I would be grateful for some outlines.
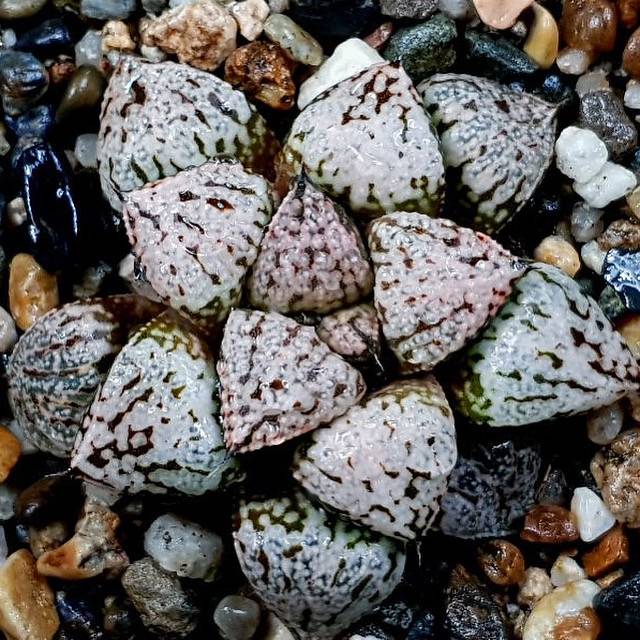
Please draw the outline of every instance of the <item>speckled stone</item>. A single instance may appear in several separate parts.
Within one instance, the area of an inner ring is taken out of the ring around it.
[[[369,612],[391,593],[400,580],[405,565],[405,554],[402,546],[390,539],[337,518],[309,501],[300,491],[288,497],[244,503],[240,506],[234,538],[236,551],[243,572],[260,599],[304,640],[328,640]]]
[[[397,212],[383,216],[371,223],[368,241],[375,272],[374,302],[386,340],[405,371],[429,370],[471,340],[508,298],[512,284],[522,271],[520,264],[513,256],[488,236],[457,225],[450,220],[430,218],[421,214]]]
[[[472,211],[474,226],[484,231],[494,232],[527,203],[542,179],[552,159],[554,150],[557,107],[533,95],[514,91],[491,80],[463,74],[436,74],[419,85],[418,89],[423,98],[425,107],[432,114],[441,136],[441,143],[445,164],[456,177],[454,185],[461,199]]]
[[[201,579],[210,582],[214,580],[221,561],[223,546],[222,540],[219,535],[206,529],[198,524],[170,513],[159,516],[151,523],[144,536],[144,550],[165,570],[174,572],[180,577],[195,579]]]
[[[89,481],[107,486],[119,493],[178,491],[190,495],[199,495],[239,479],[236,463],[224,447],[221,430],[216,418],[218,411],[217,382],[213,360],[203,339],[163,314],[138,330],[118,355],[85,418],[72,453],[71,467]]]
[[[304,170],[309,178],[332,197],[344,202],[354,214],[367,218],[376,217],[387,211],[407,210],[433,214],[439,210],[444,180],[444,167],[438,144],[427,116],[423,112],[419,97],[405,72],[396,64],[382,64],[373,66],[333,86],[310,103],[295,120],[284,147],[279,170],[280,190],[288,189],[289,179]]]
[[[452,388],[459,410],[475,422],[495,426],[516,426],[589,411],[612,403],[637,388],[639,371],[635,359],[595,301],[583,294],[578,283],[557,268],[537,263],[516,283],[512,297],[468,352]]]
[[[226,324],[217,368],[222,388],[222,406],[221,413],[226,443],[230,450],[244,452],[278,444],[307,432],[343,413],[361,398],[365,390],[365,384],[360,373],[327,347],[317,336],[314,330],[274,312],[264,313],[259,311],[233,310]]]
[[[429,376],[421,379],[398,381],[371,395],[325,428],[318,429],[299,449],[294,464],[294,476],[304,488],[334,510],[385,535],[407,540],[418,538],[429,528],[439,509],[440,500],[446,491],[447,479],[456,462],[457,451],[452,413],[442,390],[435,378]]]
[[[396,18],[402,18],[423,19],[428,17],[434,13],[438,8],[438,0],[381,0],[380,5],[382,14]]]
[[[42,450],[60,457],[69,455],[83,418],[98,387],[106,375],[106,368],[127,340],[127,332],[136,324],[147,321],[160,312],[161,307],[134,295],[125,295],[69,303],[41,317],[21,338],[12,353],[7,369],[9,384],[9,399],[14,415],[31,440]]]
[[[254,307],[287,313],[302,311],[325,313],[356,302],[370,293],[373,285],[373,276],[359,232],[342,208],[325,195],[304,177],[300,177],[276,212],[260,246],[260,251],[248,281],[249,301]]]
[[[244,95],[211,74],[172,62],[152,63],[128,55],[116,69],[105,92],[98,143],[98,159],[102,190],[113,208],[121,210],[123,194],[154,180],[173,175],[186,168],[200,165],[215,156],[235,156],[247,167],[270,176],[273,156],[279,146],[262,118],[247,101]]]
[[[239,162],[215,161],[182,172],[129,193],[125,198],[123,215],[133,254],[144,277],[164,303],[190,318],[202,328],[212,327],[227,317],[231,307],[239,303],[246,273],[256,259],[264,228],[271,217],[273,204],[269,184],[261,176],[247,172]]]

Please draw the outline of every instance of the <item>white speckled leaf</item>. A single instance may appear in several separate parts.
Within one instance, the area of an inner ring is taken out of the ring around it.
[[[272,202],[269,184],[260,175],[247,173],[238,162],[214,161],[148,185],[127,195],[123,215],[134,254],[145,278],[163,301],[202,327],[211,327],[226,317],[231,307],[239,302],[246,273],[255,260],[264,228],[272,214]]]
[[[474,225],[484,231],[493,232],[505,223],[510,216],[525,205],[542,179],[551,161],[554,149],[557,107],[533,95],[514,91],[492,80],[463,74],[437,74],[417,86],[423,98],[425,107],[432,115],[441,137],[442,150],[446,166],[455,170],[456,187],[461,197],[474,211]]]
[[[515,285],[512,297],[466,353],[452,388],[460,410],[475,422],[495,426],[517,426],[580,413],[611,404],[638,387],[639,371],[637,363],[627,347],[595,301],[583,294],[576,282],[559,269],[543,264],[534,264]]]
[[[233,451],[244,452],[278,444],[307,432],[343,413],[361,398],[365,391],[365,384],[360,373],[327,347],[318,337],[313,328],[304,326],[275,312],[264,313],[259,311],[234,310],[227,321],[217,367],[221,382],[222,418],[227,446]]]
[[[260,247],[260,252],[248,281],[249,298],[252,306],[287,313],[301,311],[325,313],[339,307],[356,302],[370,293],[373,282],[373,276],[359,232],[340,206],[334,203],[304,177],[300,177],[274,215]]]
[[[375,217],[387,211],[413,210],[431,214],[439,210],[444,182],[444,166],[438,143],[428,116],[424,112],[420,99],[407,74],[396,64],[385,63],[373,66],[337,84],[323,93],[304,109],[294,122],[283,149],[280,179],[305,171],[311,180],[335,198],[342,200],[350,210],[365,217]]]
[[[403,546],[377,533],[341,520],[311,503],[302,492],[295,492],[290,497],[245,503],[241,505],[234,538],[236,552],[243,572],[262,601],[272,610],[303,640],[329,640],[368,613],[391,593],[401,579],[406,559]]]
[[[7,367],[8,395],[14,416],[27,436],[39,449],[60,457],[69,456],[83,418],[100,384],[106,376],[110,364],[126,341],[129,330],[161,313],[163,307],[134,295],[123,295],[73,302],[56,309],[39,318],[22,336],[13,351]]]
[[[400,212],[383,216],[372,223],[369,234],[369,245],[375,272],[374,302],[386,340],[398,359],[404,371],[429,370],[452,353],[463,347],[498,310],[511,293],[511,284],[521,273],[519,262],[490,237],[459,226],[449,220],[430,218],[421,214]]]
[[[237,463],[225,448],[218,420],[217,380],[213,360],[205,344],[199,336],[174,321],[169,314],[163,314],[137,331],[116,358],[84,421],[73,451],[71,467],[90,481],[105,485],[122,494],[142,492],[163,493],[174,490],[190,495],[196,495],[225,486],[238,478]]]
[[[440,500],[446,491],[447,479],[455,464],[457,455],[455,429],[452,413],[440,385],[431,375],[418,379],[397,381],[370,396],[325,427],[316,430],[298,450],[294,464],[294,476],[302,486],[328,506],[355,521],[389,536],[409,540],[419,538],[432,523],[439,509]]]
[[[266,175],[270,175],[277,142],[263,120],[243,94],[212,74],[173,62],[150,63],[140,58],[125,56],[112,75],[103,100],[97,151],[100,177],[103,191],[113,208],[122,209],[122,195],[149,182],[173,175],[184,169],[199,165],[214,157],[231,156],[238,158],[244,165]]]

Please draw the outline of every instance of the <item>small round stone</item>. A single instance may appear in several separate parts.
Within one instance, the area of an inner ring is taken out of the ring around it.
[[[580,98],[591,92],[610,89],[607,73],[604,69],[595,69],[597,70],[589,71],[580,76],[576,84],[576,92]]]
[[[513,544],[505,540],[492,540],[482,545],[478,551],[478,560],[480,567],[487,577],[495,584],[501,586],[509,586],[517,584],[523,580],[525,573],[525,562],[524,557],[520,550]]]
[[[591,240],[582,246],[580,253],[584,265],[599,275],[602,271],[606,254],[599,246],[597,240]]]
[[[321,45],[308,33],[287,16],[280,14],[271,14],[264,23],[264,32],[268,39],[282,47],[292,59],[306,65],[317,66],[323,62],[323,53]]]
[[[17,490],[14,488],[4,484],[0,484],[0,522],[4,522],[14,517],[14,506],[17,495]]]
[[[634,79],[630,79],[625,88],[624,99],[624,105],[628,108],[634,110],[640,110],[640,81]]]
[[[55,276],[45,271],[31,255],[22,253],[16,255],[11,262],[9,278],[9,302],[11,313],[18,327],[23,330],[28,329],[38,318],[59,305],[57,280]]]
[[[560,544],[576,541],[579,537],[576,519],[572,513],[563,507],[555,505],[536,505],[526,514],[520,538],[530,542],[549,544]]]
[[[607,533],[594,548],[583,555],[583,563],[587,574],[591,577],[599,577],[609,573],[614,569],[627,563],[630,559],[629,550],[630,549],[629,540],[624,530],[621,526],[616,526]]]
[[[588,414],[586,421],[587,425],[587,432],[589,440],[599,445],[604,445],[608,444],[618,435],[622,428],[624,417],[624,412],[620,401],[613,404],[594,411]]]
[[[18,115],[26,110],[44,95],[49,85],[49,78],[46,68],[33,54],[27,52],[0,50],[0,96],[5,112],[10,115]]]
[[[128,26],[125,22],[116,20],[106,22],[102,30],[102,41],[101,43],[102,51],[106,53],[113,50],[117,51],[132,52],[136,50],[136,44],[132,37]]]
[[[69,81],[64,94],[59,104],[56,114],[56,120],[61,121],[78,110],[96,107],[101,101],[106,85],[106,80],[99,70],[95,67],[87,65],[79,67]]]
[[[78,67],[86,65],[99,68],[102,58],[102,35],[100,31],[89,29],[81,39],[76,43],[75,50],[75,63]]]
[[[519,591],[517,597],[517,602],[523,606],[531,607],[543,597],[553,590],[553,585],[547,572],[543,569],[539,567],[530,567],[525,572],[524,577],[521,582]]]
[[[77,137],[74,149],[74,154],[80,165],[86,168],[97,168],[97,134],[91,133],[85,133],[87,134],[82,134]]]
[[[625,47],[622,60],[624,70],[628,73],[635,79],[640,79],[640,28],[634,31],[629,38]]]
[[[552,583],[555,587],[559,587],[569,583],[586,577],[584,569],[570,556],[562,554],[557,558],[552,567],[550,573],[550,578]]]
[[[223,548],[222,540],[217,534],[207,530],[199,525],[171,514],[165,514],[153,521],[145,534],[144,541],[145,551],[164,569],[174,572],[179,576],[194,579],[202,579],[208,582],[212,581],[215,577],[221,560]]]
[[[604,208],[612,202],[628,195],[637,186],[637,178],[632,172],[621,165],[607,161],[600,171],[592,178],[584,183],[574,183],[574,190],[579,195],[590,205],[596,208]]]
[[[534,249],[534,257],[537,261],[552,265],[561,269],[568,275],[572,277],[579,271],[581,264],[579,255],[575,248],[566,240],[558,236],[548,236],[542,240],[540,244]]]
[[[264,23],[270,12],[269,6],[265,0],[242,0],[232,3],[229,7],[230,12],[238,24],[239,31],[244,38],[250,41],[255,40],[261,33],[264,27]]]
[[[608,159],[608,151],[606,146],[592,130],[571,126],[564,129],[560,134],[555,144],[556,158],[556,164],[559,170],[570,178],[579,182],[585,182],[595,177],[604,166]]]
[[[231,595],[223,598],[217,606],[214,612],[214,621],[222,636],[226,640],[248,640],[254,636],[260,621],[260,607],[255,601],[245,597],[237,595]]]
[[[585,487],[577,487],[574,492],[571,503],[571,510],[575,517],[581,539],[585,542],[591,542],[595,540],[614,526],[617,521],[599,496],[589,488]]]
[[[0,20],[10,20],[26,18],[34,15],[40,11],[47,3],[47,0],[0,0]]]
[[[604,226],[602,219],[603,214],[602,210],[591,207],[585,203],[579,202],[574,207],[571,214],[571,233],[576,242],[585,243],[595,239],[602,233]]]
[[[560,71],[563,73],[571,75],[580,75],[587,71],[589,64],[589,55],[584,51],[580,49],[570,48],[565,48],[557,55],[556,63]]]
[[[21,445],[18,439],[12,434],[10,430],[3,426],[0,426],[0,484],[4,482],[7,478],[20,457],[21,453]]]
[[[532,5],[534,19],[522,50],[543,69],[547,69],[551,67],[555,61],[558,54],[559,44],[559,31],[558,26],[551,12],[537,2],[533,2]]]
[[[617,14],[615,4],[610,0],[566,0],[563,4],[563,10],[560,22],[561,36],[568,46],[583,50],[595,58],[598,54],[612,51],[615,45],[617,29]]]

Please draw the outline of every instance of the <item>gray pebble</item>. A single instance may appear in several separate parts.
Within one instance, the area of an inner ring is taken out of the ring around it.
[[[231,595],[223,598],[217,606],[214,612],[214,621],[219,630],[222,637],[228,640],[248,640],[253,637],[257,629],[260,619],[260,607],[254,600],[238,595]]]
[[[138,613],[143,623],[150,631],[159,635],[172,635],[180,637],[187,637],[194,631],[198,622],[199,610],[192,594],[183,589],[179,579],[174,575],[164,570],[154,563],[148,556],[130,565],[122,576],[122,585]]]
[[[0,0],[0,19],[5,20],[19,19],[29,17],[34,15],[42,9],[47,2],[47,0]]]
[[[438,0],[381,0],[380,5],[382,14],[388,16],[399,18],[403,18],[422,19],[428,17],[434,13],[438,7]]]
[[[102,20],[115,20],[128,18],[136,9],[136,0],[81,0],[80,9],[81,14],[87,17]]]
[[[145,11],[149,14],[158,15],[167,8],[168,4],[168,0],[142,0],[142,6]]]
[[[638,142],[638,136],[636,128],[627,115],[622,102],[612,90],[596,90],[583,95],[580,102],[580,122],[579,126],[591,129],[603,140],[614,159],[619,157],[633,150]]]
[[[0,52],[0,94],[4,110],[11,115],[16,115],[24,111],[35,102],[46,92],[49,80],[47,71],[42,63],[31,53],[10,51]]]

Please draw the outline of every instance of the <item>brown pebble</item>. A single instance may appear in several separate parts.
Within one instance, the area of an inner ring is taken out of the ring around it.
[[[227,59],[225,63],[225,80],[235,87],[239,88],[249,96],[277,110],[287,110],[294,106],[296,88],[291,75],[296,64],[286,54],[280,46],[274,43],[257,41],[236,49]]]
[[[505,540],[492,540],[481,545],[478,550],[477,556],[480,567],[490,581],[499,586],[508,586],[520,583],[524,579],[525,563],[523,555],[519,549],[511,543]]]
[[[640,314],[626,315],[616,323],[616,330],[621,334],[630,350],[637,359],[640,359]]]
[[[635,79],[640,79],[640,28],[638,28],[630,36],[624,49],[622,59],[622,65],[624,69],[629,75]]]
[[[620,523],[626,523],[631,528],[640,528],[640,429],[634,428],[621,433],[608,445],[600,449],[593,458],[590,466],[591,472],[600,490],[604,501],[611,512]]]
[[[602,234],[598,237],[597,242],[600,249],[604,251],[615,248],[634,250],[640,249],[640,224],[632,219],[625,218],[613,221]]]
[[[392,22],[383,23],[371,33],[363,39],[368,45],[377,50],[380,50],[386,43],[394,32],[394,26]]]
[[[50,82],[54,85],[58,85],[67,82],[75,72],[76,66],[72,58],[60,58],[52,63],[48,68]]]
[[[598,54],[612,51],[615,45],[617,29],[617,15],[614,3],[609,0],[565,0],[560,25],[561,36],[566,44],[573,48],[582,50],[588,53],[595,59]]]
[[[5,427],[0,425],[0,483],[3,483],[7,478],[20,457],[21,453],[21,442]]]
[[[632,29],[635,28],[640,20],[640,0],[618,0],[617,3],[620,21],[623,26],[628,29]]]
[[[37,573],[35,559],[25,548],[11,554],[0,568],[0,631],[4,632],[9,640],[52,640],[60,624],[57,611],[54,604],[54,594],[44,578]]]
[[[589,607],[580,610],[574,615],[563,617],[561,621],[555,627],[551,640],[596,640],[600,634],[602,626],[598,616],[593,608]]]
[[[593,549],[583,555],[583,566],[589,577],[599,577],[624,564],[629,561],[629,544],[628,539],[622,527],[618,526],[609,531]]]
[[[602,588],[600,589],[605,589],[612,585],[619,580],[624,576],[624,569],[618,569],[596,580],[597,584]]]
[[[537,505],[527,513],[521,533],[521,538],[526,541],[550,544],[561,544],[574,541],[580,538],[575,518],[569,510],[556,505]]]
[[[544,238],[534,250],[534,256],[535,260],[560,268],[568,275],[572,277],[579,271],[581,264],[579,254],[572,244],[563,238],[557,235],[552,235]]]
[[[35,321],[35,320],[59,305],[57,280],[55,276],[45,271],[35,259],[29,254],[21,253],[15,256],[10,264],[9,283],[9,299],[10,311],[18,327],[23,330],[28,329]]]

